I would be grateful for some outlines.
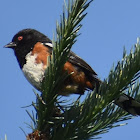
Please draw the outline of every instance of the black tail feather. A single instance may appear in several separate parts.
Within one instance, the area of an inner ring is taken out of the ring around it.
[[[114,103],[123,109],[131,114],[137,116],[135,115],[140,115],[140,102],[137,101],[131,97],[125,94],[120,95],[122,96],[118,96],[120,97],[116,99]]]

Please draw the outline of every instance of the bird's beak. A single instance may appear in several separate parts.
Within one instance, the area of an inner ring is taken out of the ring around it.
[[[13,48],[17,46],[15,42],[12,42],[8,43],[8,44],[3,47],[5,48]]]

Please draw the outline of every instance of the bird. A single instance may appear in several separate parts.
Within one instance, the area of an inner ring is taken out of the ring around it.
[[[27,79],[36,89],[40,91],[41,89],[41,84],[43,80],[45,72],[48,66],[47,63],[47,58],[52,55],[53,47],[52,41],[45,35],[42,33],[34,29],[28,28],[29,29],[24,29],[15,34],[11,42],[4,46],[6,48],[11,48],[13,49],[18,62],[21,69],[24,75]],[[83,59],[74,53],[74,52],[70,51],[68,56],[68,60],[66,62],[63,67],[62,72],[67,72],[69,75],[65,80],[63,84],[62,83],[61,91],[58,91],[58,94],[66,96],[66,95],[75,94],[83,95],[85,92],[85,90],[89,90],[98,89],[98,88],[102,82],[98,77],[98,76],[94,70],[92,69],[90,65],[86,63]],[[131,97],[125,94],[122,94],[113,102],[117,105],[129,113],[133,115],[140,115],[140,103]]]

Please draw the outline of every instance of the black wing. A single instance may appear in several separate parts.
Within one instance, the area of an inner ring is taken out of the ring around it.
[[[90,82],[93,83],[94,86],[95,84],[98,91],[99,86],[101,82],[101,81],[97,76],[97,75],[93,69],[82,59],[74,53],[72,52],[70,52],[68,61],[77,67],[77,68],[80,72],[82,70],[83,71]]]
[[[69,55],[69,57],[68,61],[76,66],[80,66],[78,67],[82,68],[88,72],[92,73],[93,75],[97,75],[93,69],[82,59],[74,53],[71,51]]]
[[[72,63],[74,65],[78,68],[83,70],[89,78],[89,79],[93,80],[94,78],[95,82],[96,80],[99,81],[101,81],[97,78],[97,74],[95,72],[86,62],[73,52],[71,51],[70,50],[68,62]],[[46,46],[49,47],[49,48],[51,52],[53,48],[52,43],[42,43]]]

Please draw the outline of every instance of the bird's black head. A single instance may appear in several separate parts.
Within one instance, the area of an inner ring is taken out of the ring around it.
[[[11,42],[4,47],[7,48],[12,48],[14,51],[18,61],[20,65],[21,68],[25,63],[25,57],[31,50],[32,52],[32,50],[34,46],[37,42],[47,43],[51,43],[51,41],[48,37],[36,30],[32,29],[24,29],[20,31],[13,37],[12,42]]]
[[[46,36],[38,31],[34,29],[24,29],[20,31],[13,37],[12,42],[11,42],[4,47],[9,48],[11,48],[15,50],[15,51],[18,50],[24,50],[24,49],[28,50],[32,49],[34,45],[38,42],[47,43],[51,43],[51,40]]]

